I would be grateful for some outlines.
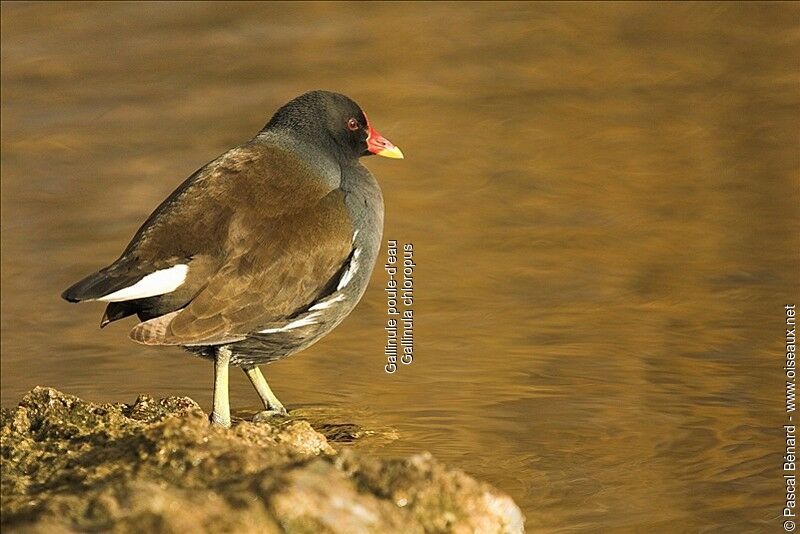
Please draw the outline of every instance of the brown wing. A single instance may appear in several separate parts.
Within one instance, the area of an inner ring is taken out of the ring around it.
[[[260,219],[255,213],[235,215],[229,228],[227,242],[230,246],[226,260],[204,289],[182,310],[137,325],[129,334],[134,341],[154,345],[184,345],[215,344],[242,339],[246,334],[258,331],[266,325],[287,318],[294,312],[313,301],[346,260],[351,250],[352,225],[341,190],[334,190],[306,208],[271,219]]]
[[[196,171],[162,202],[139,229],[118,260],[110,265],[86,277],[66,290],[61,296],[69,301],[95,300],[136,284],[146,276],[179,264],[189,266],[182,285],[171,292],[142,299],[110,303],[101,324],[135,314],[150,317],[166,314],[184,307],[195,298],[229,259],[231,226],[236,217],[241,217],[242,233],[257,235],[256,221],[279,221],[283,217],[316,204],[336,186],[336,178],[321,170],[293,151],[261,137],[257,137],[225,153]]]

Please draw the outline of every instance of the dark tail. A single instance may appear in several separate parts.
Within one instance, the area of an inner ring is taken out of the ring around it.
[[[88,276],[65,290],[60,296],[70,302],[77,302],[99,298],[136,283],[145,275],[141,272],[132,272],[128,270],[119,268],[112,265]]]
[[[107,286],[106,282],[107,278],[103,275],[102,270],[86,277],[65,290],[61,295],[62,298],[70,302],[79,302],[84,300],[88,300],[101,297],[109,292],[102,290]]]

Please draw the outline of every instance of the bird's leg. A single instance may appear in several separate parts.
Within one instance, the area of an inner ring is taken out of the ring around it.
[[[243,370],[260,396],[266,410],[257,414],[253,419],[256,420],[276,415],[286,415],[288,412],[272,391],[260,370],[257,366],[243,366]]]
[[[220,347],[216,350],[215,359],[215,379],[213,397],[213,410],[210,417],[212,424],[216,424],[226,428],[231,426],[229,396],[228,375],[231,352],[227,347]]]

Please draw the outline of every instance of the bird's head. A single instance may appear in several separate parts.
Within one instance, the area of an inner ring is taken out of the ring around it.
[[[266,125],[263,131],[287,130],[295,135],[327,148],[343,158],[352,159],[374,154],[386,157],[403,159],[401,150],[375,130],[364,112],[354,101],[342,94],[319,90],[306,93],[292,100],[280,108]]]

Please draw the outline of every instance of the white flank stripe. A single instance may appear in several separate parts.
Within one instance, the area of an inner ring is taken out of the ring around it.
[[[95,300],[107,302],[117,302],[149,297],[170,293],[176,289],[185,281],[188,270],[188,266],[184,264],[179,264],[167,269],[160,270],[147,275],[133,285],[98,298]]]
[[[318,315],[314,313],[304,317],[296,320],[282,327],[278,328],[271,328],[259,331],[258,333],[272,333],[285,331],[300,327],[309,325],[316,324],[315,320]]]
[[[355,240],[360,230],[356,229],[353,234],[352,241],[353,242],[355,242]]]
[[[338,302],[345,299],[344,295],[340,294],[336,296],[336,297],[321,301],[310,308],[311,312],[312,311],[325,309]]]
[[[340,290],[349,283],[358,268],[358,257],[360,254],[360,249],[356,249],[353,254],[352,259],[348,268],[342,276],[337,286],[337,291]]]

